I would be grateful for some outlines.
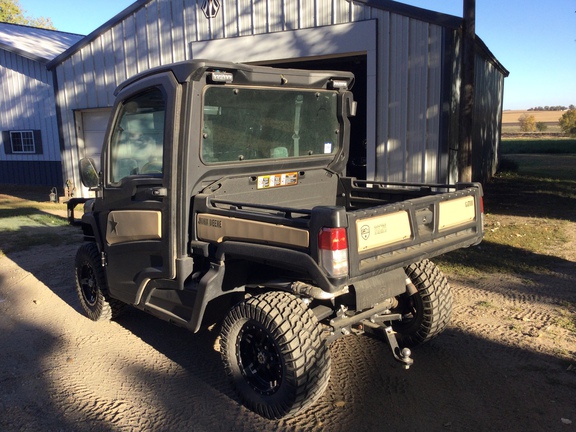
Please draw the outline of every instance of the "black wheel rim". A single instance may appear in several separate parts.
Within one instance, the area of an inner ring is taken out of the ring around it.
[[[418,312],[416,304],[412,296],[404,299],[404,303],[401,309],[402,318],[402,322],[410,322],[418,316]]]
[[[283,376],[283,366],[279,350],[273,338],[268,331],[261,326],[254,322],[250,321],[243,326],[238,336],[238,361],[242,374],[253,389],[263,395],[270,395],[276,392],[279,388],[281,384]]]
[[[80,274],[79,281],[82,293],[85,300],[88,305],[93,306],[96,304],[98,292],[97,284],[95,275],[93,270],[89,265],[84,265],[81,269]]]
[[[393,323],[393,328],[398,332],[406,335],[418,330],[418,329],[424,318],[424,312],[422,302],[418,294],[411,296],[404,294],[399,297],[399,306],[393,310],[402,315],[402,320]]]

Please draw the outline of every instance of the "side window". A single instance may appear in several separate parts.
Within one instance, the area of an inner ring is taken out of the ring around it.
[[[136,175],[142,175],[161,176],[163,171],[163,146],[165,119],[166,103],[164,93],[158,88],[153,88],[128,99],[122,105],[112,135],[110,145],[110,183],[117,183],[127,176]]]
[[[13,130],[11,131],[2,131],[2,141],[5,154],[42,154],[42,135],[40,130]]]

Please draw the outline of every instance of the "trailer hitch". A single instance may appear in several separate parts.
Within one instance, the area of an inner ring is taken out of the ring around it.
[[[383,326],[370,320],[364,320],[362,323],[365,329],[369,329],[373,332],[383,333],[395,359],[404,364],[403,365],[404,369],[409,369],[413,363],[413,359],[411,357],[411,351],[408,347],[400,348],[397,339],[391,326]]]
[[[393,356],[399,361],[403,364],[404,369],[408,369],[413,363],[413,359],[409,356],[411,356],[411,351],[409,348],[405,347],[401,349],[399,346],[393,330],[391,326],[387,326],[384,330],[388,343],[393,353]]]
[[[394,358],[403,364],[404,369],[408,369],[414,363],[411,357],[411,350],[408,348],[400,348],[395,333],[392,328],[388,323],[402,320],[402,315],[390,311],[390,304],[384,303],[369,310],[352,315],[347,315],[347,308],[342,305],[336,316],[329,321],[331,329],[331,333],[326,342],[330,343],[339,337],[348,335],[352,333],[359,334],[366,332],[379,336],[383,334],[388,344],[392,351]]]

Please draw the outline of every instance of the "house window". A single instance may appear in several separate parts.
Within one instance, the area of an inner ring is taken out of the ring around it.
[[[10,131],[2,131],[2,140],[1,147],[3,147],[5,154],[23,155],[26,154],[43,154],[42,137],[41,130],[12,130]]]
[[[10,138],[12,150],[12,153],[35,153],[35,144],[33,131],[10,131]]]

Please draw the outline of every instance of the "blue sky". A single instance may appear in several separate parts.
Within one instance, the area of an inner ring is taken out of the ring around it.
[[[537,106],[576,104],[576,0],[533,0],[476,0],[476,31],[496,57],[510,72],[510,76],[505,80],[504,109],[526,109]],[[96,1],[78,0],[20,0],[20,6],[32,17],[46,16],[51,18],[56,28],[62,31],[83,34],[88,34],[134,2],[133,0],[100,0]],[[463,0],[405,0],[404,3],[461,17]]]

